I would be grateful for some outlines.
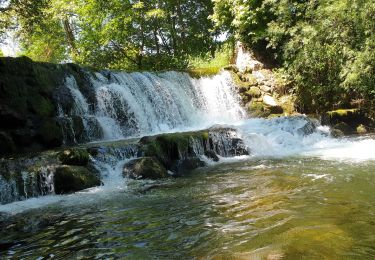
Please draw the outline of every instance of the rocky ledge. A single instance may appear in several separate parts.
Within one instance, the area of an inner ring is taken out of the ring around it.
[[[192,170],[206,165],[207,161],[218,161],[222,157],[229,157],[249,154],[248,150],[234,128],[215,127],[206,130],[191,132],[164,134],[136,139],[97,144],[90,144],[83,146],[61,150],[44,152],[18,158],[0,159],[0,204],[8,203],[19,200],[51,194],[65,194],[101,185],[105,167],[114,167],[121,162],[127,162],[123,167],[123,176],[127,178],[140,179],[155,179],[184,176]]]

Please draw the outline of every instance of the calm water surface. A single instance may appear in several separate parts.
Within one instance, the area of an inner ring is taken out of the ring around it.
[[[119,258],[138,259],[339,259],[374,259],[375,252],[375,161],[347,162],[297,157],[279,160],[246,160],[207,167],[194,172],[189,177],[158,182],[128,182],[126,189],[87,202],[83,201],[66,205],[59,203],[23,212],[10,217],[3,217],[0,234],[2,244],[0,258],[46,259],[50,258],[115,259]]]

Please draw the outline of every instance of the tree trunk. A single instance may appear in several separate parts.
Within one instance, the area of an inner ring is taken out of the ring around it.
[[[73,30],[68,19],[67,18],[63,20],[64,27],[68,43],[68,44],[72,50],[73,56],[78,54],[78,53],[75,42],[75,37],[73,31]]]

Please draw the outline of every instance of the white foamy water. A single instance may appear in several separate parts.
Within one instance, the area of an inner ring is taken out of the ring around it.
[[[167,132],[200,129],[219,123],[230,123],[246,118],[246,113],[239,103],[240,98],[228,72],[223,72],[217,76],[192,79],[187,73],[175,72],[154,73],[144,72],[127,73],[123,72],[102,72],[94,75],[86,74],[91,83],[90,90],[95,96],[94,103],[91,95],[92,104],[88,104],[88,98],[79,90],[73,76],[66,77],[66,86],[74,98],[74,108],[70,113],[69,117],[80,116],[84,122],[89,118],[98,127],[89,127],[85,124],[86,139],[90,141],[107,140],[116,140],[131,137]],[[102,136],[98,138],[93,132],[97,133],[99,128]]]
[[[67,77],[66,83],[75,103],[71,114],[65,115],[61,112],[61,116],[67,123],[66,130],[73,129],[73,117],[81,116],[89,141],[121,139],[133,136],[144,136],[152,133],[169,132],[203,129],[219,124],[236,128],[238,132],[238,137],[242,138],[251,155],[229,158],[220,158],[221,163],[225,163],[256,158],[283,158],[292,156],[317,157],[321,159],[350,162],[359,162],[375,160],[375,139],[370,137],[356,137],[336,139],[329,137],[329,127],[321,126],[303,116],[268,119],[246,119],[246,114],[240,104],[240,98],[227,71],[213,77],[193,79],[184,73],[170,72],[156,74],[147,73],[102,72],[90,77],[95,104],[90,104],[87,99],[79,89],[73,77]],[[97,162],[97,166],[100,171],[104,186],[90,189],[74,194],[61,196],[51,195],[8,204],[0,206],[0,211],[13,214],[55,203],[66,205],[73,205],[93,201],[97,198],[104,198],[127,189],[127,182],[121,175],[123,166],[131,157],[116,160],[111,163]],[[0,178],[0,188],[15,187],[15,183],[7,182]],[[206,162],[210,165],[215,164],[211,161]]]
[[[298,117],[284,117],[272,119],[250,119],[242,122],[237,127],[241,135],[251,152],[252,156],[263,158],[281,158],[291,156],[311,156],[329,160],[363,161],[366,160],[375,160],[375,140],[370,137],[363,137],[333,138],[329,136],[329,128],[324,126],[316,125],[315,130],[307,133],[302,130],[309,121],[304,116]]]

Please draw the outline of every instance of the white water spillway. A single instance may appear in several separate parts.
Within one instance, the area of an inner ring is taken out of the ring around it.
[[[90,91],[80,91],[74,78],[70,76],[66,77],[65,86],[69,90],[74,102],[73,108],[66,112],[61,111],[60,116],[66,123],[66,137],[75,136],[74,140],[65,140],[69,142],[76,142],[77,133],[68,133],[76,129],[77,117],[82,118],[84,130],[80,139],[84,141],[110,140],[170,131],[205,128],[215,124],[232,123],[245,118],[246,114],[239,104],[239,96],[233,84],[229,73],[225,72],[210,78],[193,79],[186,73],[175,72],[153,73],[145,72],[141,73],[109,72],[86,74],[91,84]]]
[[[215,76],[197,79],[192,78],[186,73],[175,72],[153,73],[132,73],[103,71],[95,73],[85,72],[84,80],[90,84],[82,84],[82,78],[67,74],[56,99],[58,104],[58,117],[63,126],[65,142],[69,144],[138,137],[165,132],[171,132],[207,129],[214,125],[222,125],[217,128],[210,128],[209,141],[205,143],[193,138],[189,139],[194,155],[207,162],[212,163],[205,153],[207,149],[219,156],[221,162],[240,160],[276,159],[299,156],[302,160],[311,157],[334,161],[343,160],[352,162],[375,161],[375,139],[371,136],[335,139],[330,136],[328,127],[322,126],[317,122],[304,116],[284,117],[270,119],[256,118],[247,118],[246,113],[241,106],[240,97],[229,73],[225,72]],[[32,158],[25,157],[14,160],[4,160],[0,162],[0,170],[7,173],[4,179],[0,174],[0,204],[41,196],[54,194],[54,184],[53,177],[59,164],[53,156],[44,155]],[[90,163],[99,173],[105,188],[95,189],[89,192],[101,192],[115,189],[119,186],[123,189],[125,181],[121,172],[124,162],[143,155],[138,152],[138,141],[129,140],[111,148],[110,143],[96,144],[102,152],[90,158]],[[240,143],[245,153],[235,153]],[[18,208],[25,208],[22,202]],[[181,151],[174,151],[179,156]],[[135,142],[128,145],[128,141]],[[50,199],[46,198],[48,204]]]

